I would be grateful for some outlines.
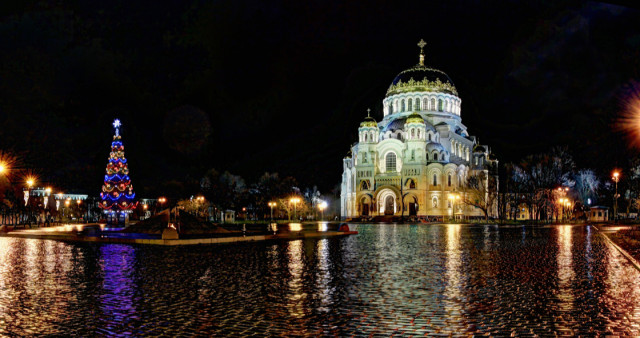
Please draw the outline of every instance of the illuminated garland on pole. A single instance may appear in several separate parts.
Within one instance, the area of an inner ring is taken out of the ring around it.
[[[108,163],[106,169],[106,173],[100,196],[102,200],[99,206],[107,214],[114,215],[118,213],[130,213],[137,207],[138,202],[134,201],[135,195],[128,173],[129,173],[127,161],[124,156],[124,149],[119,132],[121,124],[117,118],[113,124],[115,131]]]

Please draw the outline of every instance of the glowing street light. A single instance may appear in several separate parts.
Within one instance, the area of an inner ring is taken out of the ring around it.
[[[0,174],[2,174],[6,171],[6,167],[4,163],[2,162],[0,162]]]
[[[273,208],[277,205],[276,202],[268,202],[268,206],[270,207],[271,215],[271,220],[273,223]]]
[[[297,203],[301,202],[300,201],[300,198],[295,197],[290,199],[290,203],[293,203],[294,205],[294,217],[297,221]]]
[[[454,219],[456,219],[455,212],[456,200],[457,202],[460,198],[460,195],[456,194],[449,194],[448,197],[448,199],[452,201],[452,214],[454,217]]]
[[[619,197],[617,187],[620,178],[620,174],[618,171],[614,171],[612,175],[612,179],[615,183],[615,193],[614,197],[615,201],[614,206],[614,219],[617,221],[618,218],[617,215],[618,204],[617,201]]]
[[[328,205],[326,201],[321,202],[318,206],[319,210],[320,208],[321,214],[321,221],[324,217],[323,213],[325,209],[326,209]]]

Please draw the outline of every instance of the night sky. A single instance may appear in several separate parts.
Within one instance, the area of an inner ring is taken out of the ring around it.
[[[636,154],[612,125],[639,87],[640,75],[640,11],[601,3],[530,4],[482,1],[468,2],[332,1],[165,1],[128,1],[0,2],[0,150],[17,156],[21,167],[32,168],[43,181],[68,191],[81,191],[95,195],[100,191],[113,133],[111,122],[119,117],[133,184],[141,197],[155,197],[169,181],[189,181],[201,177],[208,168],[226,170],[252,181],[266,171],[295,176],[302,186],[316,185],[326,193],[341,181],[342,159],[357,136],[357,129],[369,106],[374,117],[382,119],[382,99],[396,74],[418,62],[418,40],[426,40],[426,65],[445,71],[454,81],[462,101],[462,121],[483,144],[489,144],[502,163],[518,160],[528,154],[544,151],[555,145],[567,145],[580,165],[604,172],[614,165],[623,166],[628,156]]]

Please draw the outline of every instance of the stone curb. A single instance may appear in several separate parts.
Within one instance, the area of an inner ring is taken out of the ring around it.
[[[336,231],[331,231],[327,232],[296,232],[284,234],[272,235],[262,235],[238,237],[200,238],[196,239],[148,239],[114,238],[90,237],[76,236],[72,234],[64,234],[20,233],[11,232],[9,233],[0,233],[0,237],[26,238],[33,239],[56,240],[70,242],[114,243],[123,244],[166,245],[164,246],[183,245],[211,245],[244,242],[252,242],[272,240],[293,240],[309,238],[326,238],[346,236],[358,234],[357,231],[342,232]]]
[[[639,263],[625,250],[620,247],[607,236],[604,232],[600,231],[600,229],[595,226],[593,227],[611,244],[635,267],[639,272],[640,270],[640,263]]]

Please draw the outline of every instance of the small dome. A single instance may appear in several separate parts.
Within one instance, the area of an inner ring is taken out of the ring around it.
[[[429,142],[426,146],[427,153],[435,150],[440,152],[444,152],[447,150],[439,143],[433,142]]]
[[[483,146],[478,144],[473,148],[473,152],[486,152],[486,148]]]
[[[372,127],[377,128],[378,126],[378,125],[375,119],[369,116],[364,119],[364,120],[360,125],[360,127]]]
[[[408,92],[440,92],[454,95],[458,95],[457,91],[452,81],[447,74],[439,70],[427,67],[423,65],[417,65],[404,71],[403,71],[395,77],[387,92],[386,96]]]
[[[415,123],[424,124],[425,124],[425,122],[422,116],[418,113],[414,113],[407,117],[405,124]]]
[[[397,118],[390,122],[383,128],[383,132],[389,131],[404,130],[404,126],[406,121],[406,117],[399,117],[401,118]]]

